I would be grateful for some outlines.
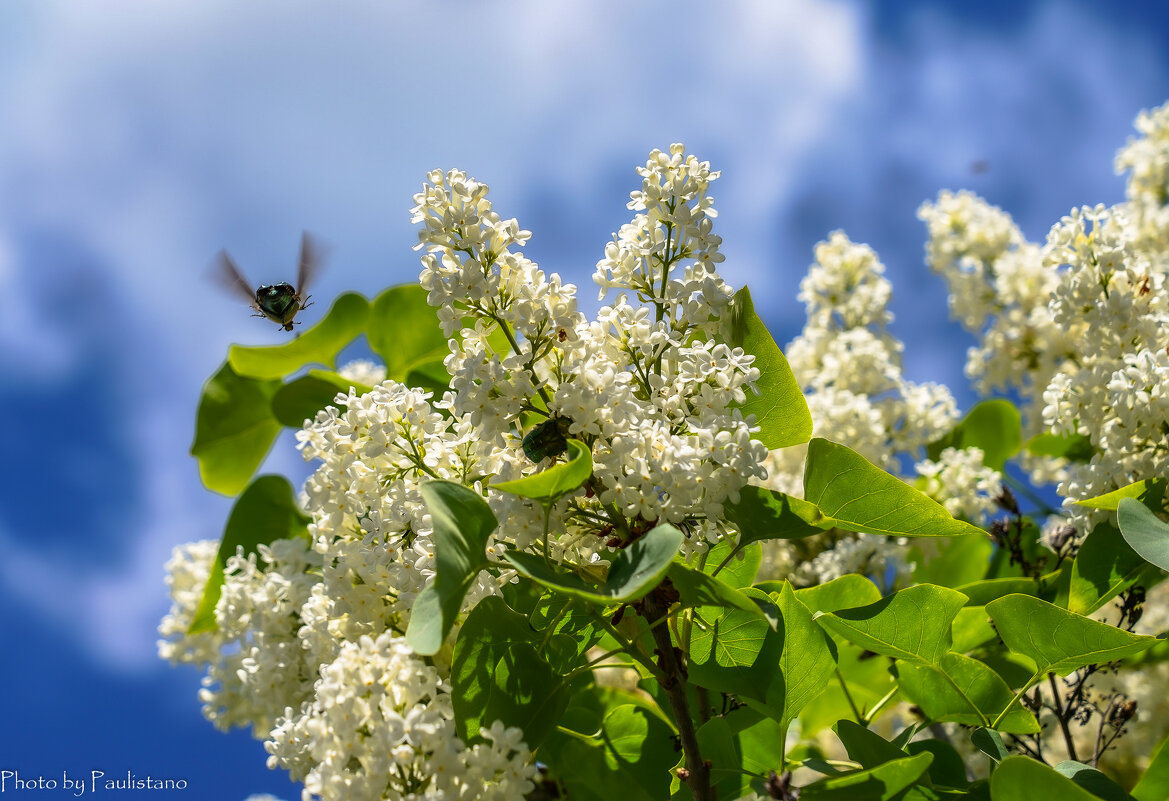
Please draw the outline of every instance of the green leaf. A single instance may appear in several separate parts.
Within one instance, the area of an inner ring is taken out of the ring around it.
[[[796,597],[812,612],[835,612],[842,609],[849,609],[873,604],[879,601],[881,597],[880,591],[873,581],[862,575],[850,573],[823,584],[795,590]],[[773,584],[781,584],[781,582],[767,582],[758,586],[770,592]]]
[[[344,293],[337,298],[328,312],[318,323],[283,345],[254,347],[231,345],[228,361],[237,374],[260,379],[278,379],[297,371],[307,364],[318,363],[333,369],[337,353],[362,332],[369,312],[369,302],[358,293]]]
[[[668,568],[667,575],[674,588],[678,591],[683,607],[704,606],[718,606],[734,608],[745,612],[761,620],[767,621],[774,627],[776,623],[774,618],[769,619],[764,611],[746,593],[702,572],[689,568],[680,562],[674,561]]]
[[[1132,797],[1102,772],[1085,764],[1071,760],[1066,760],[1055,765],[1055,770],[1061,775],[1071,779],[1074,783],[1094,796],[1105,801],[1135,801]]]
[[[554,668],[566,673],[584,663],[587,652],[601,640],[604,631],[597,618],[584,605],[573,598],[552,592],[544,592],[530,613],[529,621],[536,630],[542,632],[541,637],[547,637],[549,646],[544,656]],[[534,585],[524,582],[529,587]],[[553,631],[548,632],[549,625]]]
[[[1103,606],[1107,602],[1143,578],[1150,566],[1130,545],[1118,529],[1106,522],[1096,526],[1082,543],[1070,569],[1068,592],[1068,610],[1074,613],[1087,615]],[[1140,502],[1132,499],[1123,499],[1117,517],[1124,516],[1128,504],[1135,505],[1138,514],[1150,514]],[[1169,555],[1169,527],[1165,527],[1166,554]]]
[[[468,744],[480,741],[479,730],[498,719],[508,726],[519,726],[524,732],[525,742],[533,749],[554,729],[568,701],[568,692],[553,669],[536,653],[537,637],[525,618],[511,610],[500,597],[486,597],[472,610],[456,641],[451,664],[452,702],[458,734]]]
[[[366,336],[371,348],[386,364],[388,378],[404,381],[410,372],[436,361],[440,364],[449,352],[448,339],[444,334],[435,309],[427,303],[427,291],[416,283],[393,286],[382,292],[372,302],[366,328]]]
[[[966,768],[962,757],[950,742],[936,739],[927,739],[910,742],[906,746],[906,751],[912,755],[925,751],[932,753],[934,758],[928,772],[930,780],[937,785],[955,788],[963,788],[969,785],[966,775]]]
[[[876,767],[824,779],[803,787],[800,793],[800,801],[893,801],[902,797],[902,793],[920,780],[933,762],[933,755],[927,751],[917,755],[887,762]]]
[[[1133,789],[1131,795],[1138,801],[1163,801],[1169,797],[1169,735],[1162,740],[1153,753],[1146,771]]]
[[[198,460],[201,479],[207,488],[225,495],[235,495],[244,489],[270,449],[281,429],[281,425],[271,414],[271,399],[281,384],[277,381],[264,381],[238,376],[226,362],[205,384],[197,413],[195,436],[190,452]]]
[[[608,749],[607,762],[612,769],[621,769],[634,777],[644,790],[654,798],[663,798],[669,793],[670,771],[678,755],[673,746],[673,732],[667,724],[640,704],[629,703],[617,707],[606,715],[602,727],[602,735]]]
[[[926,561],[919,546],[910,552],[916,563],[912,578],[915,583],[928,583],[951,587],[956,587],[984,578],[994,547],[989,537],[961,536],[943,539],[932,539],[926,542],[938,544],[937,555]]]
[[[417,598],[413,607],[406,635],[407,642],[419,654],[427,656],[437,653],[459,614],[464,597],[481,569],[487,566],[486,547],[489,537],[497,526],[496,518],[482,496],[462,485],[453,482],[436,480],[423,484],[420,490],[433,522],[436,570],[434,579]]]
[[[227,558],[237,554],[237,549],[242,548],[245,555],[258,552],[258,546],[279,540],[307,536],[307,525],[312,519],[303,513],[296,503],[292,487],[284,477],[276,475],[265,475],[254,480],[237,500],[229,516],[207,584],[188,630],[189,634],[216,630],[215,608],[221,594]]]
[[[967,653],[987,642],[997,640],[997,636],[990,622],[984,607],[966,606],[959,610],[951,626],[952,634],[952,650],[958,653]]]
[[[753,582],[762,562],[762,546],[757,543],[752,543],[742,548],[737,547],[731,538],[724,537],[708,551],[702,571],[736,588],[749,587]]]
[[[347,393],[351,387],[360,395],[368,393],[373,388],[349,380],[333,372],[313,369],[309,373],[284,384],[275,392],[271,402],[272,413],[283,426],[301,429],[306,420],[313,419],[319,411],[329,406],[339,406],[335,399],[338,393]]]
[[[761,373],[756,385],[759,394],[754,395],[747,389],[747,399],[740,407],[744,416],[753,414],[760,431],[754,436],[770,450],[807,442],[812,432],[812,419],[798,382],[782,352],[755,311],[749,289],[744,287],[735,294],[730,309],[723,315],[721,335],[725,343],[732,347],[741,347],[747,353],[754,355],[754,365]]]
[[[972,534],[987,536],[981,529],[953,518],[940,504],[869,462],[847,447],[819,438],[813,438],[809,446],[804,481],[806,499],[815,504],[826,517],[828,525],[854,531],[896,536],[946,536]]]
[[[881,654],[921,664],[937,665],[951,646],[951,624],[956,614],[966,603],[967,597],[954,590],[934,585],[918,585],[900,591],[864,607],[818,614],[815,620],[826,629],[855,644]]]
[[[1072,781],[1046,765],[1029,757],[1017,755],[1008,757],[999,764],[991,776],[991,795],[994,801],[1098,801],[1092,794],[1081,788]]]
[[[1139,501],[1133,498],[1124,498],[1119,501],[1117,509],[1117,519],[1120,530],[1129,546],[1146,561],[1164,570],[1169,570],[1169,525],[1157,518],[1155,514]]]
[[[992,469],[1001,471],[1007,459],[1020,452],[1022,447],[1021,418],[1019,411],[1008,401],[1001,399],[993,399],[978,403],[968,413],[948,434],[927,446],[927,454],[932,461],[938,459],[944,449],[949,447],[960,449],[975,447],[983,450],[983,464]]]
[[[689,679],[694,683],[718,692],[741,694],[764,701],[783,649],[783,636],[770,628],[767,622],[758,615],[740,609],[700,606],[697,611],[690,643]],[[778,619],[778,610],[767,595],[759,590],[749,589],[742,592],[749,600],[756,599],[761,605],[771,608],[771,616]]]
[[[663,523],[648,532],[622,551],[611,563],[607,580],[601,587],[590,586],[574,574],[556,571],[540,557],[534,554],[511,551],[505,553],[504,558],[522,575],[554,591],[599,604],[625,603],[642,598],[658,584],[669,568],[681,545],[684,535],[672,526]]]
[[[814,504],[776,491],[748,484],[740,490],[740,501],[726,504],[726,516],[739,532],[739,546],[758,541],[776,539],[796,539],[818,533],[831,526],[817,525],[825,519]]]
[[[836,662],[826,636],[814,621],[811,613],[796,596],[788,584],[782,592],[771,596],[779,608],[783,626],[783,648],[779,663],[782,682],[773,681],[767,694],[766,703],[771,710],[782,709],[782,714],[778,716],[784,737],[792,720],[824,690],[835,670]]]
[[[1025,445],[1027,452],[1034,455],[1058,458],[1064,458],[1077,463],[1085,463],[1090,461],[1096,450],[1092,445],[1090,438],[1080,434],[1066,435],[1057,435],[1047,432],[1036,435],[1028,440]]]
[[[1134,498],[1155,506],[1159,504],[1162,500],[1166,486],[1166,480],[1162,478],[1154,478],[1142,480],[1102,495],[1087,499],[1077,500],[1076,504],[1084,507],[1108,510],[1118,510],[1120,501],[1126,498]]]
[[[870,768],[894,760],[903,758],[907,755],[903,750],[874,732],[850,720],[839,720],[833,728],[844,747],[849,757],[863,768]]]
[[[1031,596],[1012,594],[988,603],[986,607],[1001,638],[1011,651],[1025,656],[1036,662],[1036,677],[1053,671],[1061,676],[1086,665],[1111,662],[1141,652],[1157,641],[1154,637],[1134,634],[1067,611]]]
[[[449,388],[450,377],[442,360],[437,360],[430,362],[426,362],[410,370],[402,380],[405,385],[432,392],[439,399]]]
[[[1001,736],[997,730],[980,727],[971,732],[971,743],[994,761],[1000,762],[1008,757],[1009,753]]]
[[[658,801],[662,796],[648,793],[632,773],[619,764],[614,764],[603,738],[583,739],[554,731],[540,749],[540,761],[547,764],[553,777],[563,784],[569,797],[576,801],[611,801],[615,798],[631,801]],[[663,771],[662,775],[668,778],[669,774]]]
[[[902,695],[919,706],[931,721],[953,722],[971,726],[985,726],[994,721],[1013,701],[1014,694],[1000,676],[982,662],[957,653],[945,653],[936,665],[916,665],[906,660],[898,663],[897,668]],[[996,727],[1001,731],[1014,734],[1039,732],[1039,726],[1032,714],[1018,705],[1013,705]]]
[[[1026,594],[1038,597],[1046,591],[1045,587],[1051,584],[1058,574],[1053,574],[1043,579],[1036,579],[1028,577],[1012,577],[981,580],[957,586],[955,589],[968,597],[967,606],[983,606],[991,601],[1009,594]]]
[[[545,507],[550,507],[561,497],[579,488],[592,475],[593,465],[591,452],[585,444],[575,439],[568,439],[567,444],[568,452],[566,461],[553,465],[547,469],[519,479],[490,485],[492,489],[535,500]]]
[[[876,702],[892,690],[896,690],[896,684],[889,670],[891,660],[839,639],[834,639],[833,645],[839,670],[852,701],[863,713],[871,709]],[[840,719],[853,716],[852,708],[839,682],[829,674],[825,679],[826,689],[800,712],[801,735],[807,737],[833,725]],[[887,704],[884,708],[886,714],[897,708],[897,704]]]

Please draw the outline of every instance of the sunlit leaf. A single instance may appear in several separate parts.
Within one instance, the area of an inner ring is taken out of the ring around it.
[[[809,441],[812,431],[812,419],[798,382],[782,352],[755,311],[749,290],[745,286],[735,294],[731,307],[723,316],[721,336],[730,347],[741,347],[747,353],[754,355],[754,366],[760,371],[760,379],[756,382],[757,396],[747,389],[747,399],[740,407],[744,416],[753,414],[760,431],[753,436],[771,450]]]
[[[1135,801],[1128,793],[1099,770],[1083,763],[1071,760],[1065,760],[1054,766],[1057,773],[1070,779],[1077,785],[1103,801]]]
[[[1030,757],[1015,755],[1003,759],[991,776],[991,795],[994,801],[1099,801],[1096,797],[1050,767]]]
[[[952,722],[970,726],[984,726],[997,720],[999,716],[1012,702],[1014,694],[1001,677],[982,662],[957,653],[945,653],[935,665],[918,665],[905,661],[898,662],[897,667],[902,695],[919,706],[930,721]],[[1039,732],[1039,725],[1032,714],[1016,703],[997,725],[999,731],[1016,734]]]
[[[739,531],[739,545],[758,541],[774,539],[797,539],[821,532],[831,525],[818,525],[825,519],[815,505],[804,500],[765,488],[748,485],[740,490],[740,501],[726,504],[726,515]]]
[[[237,374],[260,379],[279,379],[311,364],[322,364],[333,369],[337,354],[363,331],[369,311],[369,302],[358,293],[346,293],[339,296],[325,316],[318,323],[295,338],[281,345],[257,347],[234,345],[229,349],[229,362]]]
[[[864,607],[817,614],[816,621],[824,628],[855,644],[881,654],[922,664],[936,665],[951,646],[951,624],[958,611],[965,605],[967,598],[957,591],[934,585],[919,585],[902,590]]]
[[[592,475],[593,465],[590,449],[579,441],[570,438],[567,442],[567,459],[544,470],[519,479],[490,485],[491,489],[535,500],[543,506],[551,506],[561,497],[579,488]]]
[[[986,533],[973,525],[955,519],[937,502],[871,463],[845,446],[815,437],[809,445],[804,481],[806,499],[816,505],[828,519],[825,523],[849,530],[890,536],[945,536],[975,534],[985,537]]]
[[[404,380],[410,372],[428,363],[440,362],[450,353],[447,339],[438,320],[436,309],[427,304],[427,291],[416,283],[393,286],[384,291],[372,301],[366,326],[366,336],[372,350],[381,357],[387,368],[387,377],[397,380]]]
[[[708,551],[705,563],[702,568],[703,572],[715,576],[720,580],[736,588],[743,588],[752,584],[762,563],[762,545],[754,543],[738,548],[731,538],[724,537]]]
[[[901,798],[903,792],[921,779],[933,762],[933,755],[927,751],[917,755],[884,763],[876,767],[820,780],[801,788],[799,801],[894,801]]]
[[[881,597],[880,591],[873,581],[859,574],[849,573],[825,583],[795,590],[796,597],[812,612],[835,612],[842,609],[849,609],[873,604],[879,601]],[[780,589],[773,586],[772,581],[758,585],[768,591]]]
[[[1065,610],[1031,596],[1012,594],[988,603],[986,609],[1003,641],[1011,651],[1024,655],[1035,662],[1037,677],[1052,671],[1062,676],[1082,666],[1109,662],[1139,653],[1158,641],[1154,637],[1134,634]]]
[[[279,381],[254,379],[237,375],[226,362],[204,386],[198,409],[195,435],[190,453],[198,459],[200,475],[205,486],[226,495],[234,495],[242,491],[266,456],[282,427],[273,416],[271,408],[272,398],[281,385]]]
[[[532,748],[536,747],[555,726],[568,701],[567,688],[560,683],[555,672],[535,650],[540,641],[525,617],[514,612],[499,597],[488,597],[479,602],[469,615],[456,641],[451,663],[451,697],[459,736],[466,744],[479,741],[479,727],[489,727],[495,720],[523,729],[525,741]]]
[[[274,417],[285,427],[301,428],[306,420],[315,418],[317,412],[329,406],[339,406],[335,399],[338,393],[346,394],[352,387],[359,396],[370,391],[371,387],[350,380],[330,371],[313,369],[307,374],[280,386],[272,398],[271,406]]]
[[[782,683],[773,682],[765,700],[770,710],[783,709],[779,718],[782,732],[786,735],[787,728],[806,706],[824,690],[834,671],[836,662],[827,638],[814,621],[811,613],[796,596],[788,584],[780,593],[770,596],[779,608],[783,627],[783,649],[779,661]],[[777,690],[782,688],[782,696]]]
[[[1166,486],[1166,480],[1162,478],[1154,478],[1139,481],[1102,495],[1076,501],[1077,505],[1095,509],[1116,510],[1121,500],[1125,498],[1134,498],[1155,506],[1160,503],[1163,497]]]
[[[1148,766],[1140,780],[1132,790],[1131,795],[1138,801],[1163,801],[1169,797],[1169,736],[1165,736],[1158,745],[1152,754]]]
[[[690,644],[689,678],[695,683],[715,691],[741,694],[764,701],[771,682],[777,672],[777,666],[783,647],[783,635],[771,629],[764,617],[741,609],[699,606]],[[749,601],[753,598],[771,609],[772,618],[778,618],[778,610],[766,594],[752,588],[742,591]]]
[[[1048,432],[1037,435],[1028,440],[1025,445],[1027,452],[1034,455],[1058,458],[1065,458],[1072,462],[1081,463],[1089,462],[1095,451],[1089,438],[1081,434],[1057,435]]]
[[[765,610],[758,605],[745,593],[707,574],[687,567],[681,563],[676,561],[668,567],[667,575],[680,596],[680,602],[684,607],[699,606],[718,606],[735,608],[761,620],[769,620]],[[772,616],[769,622],[774,626],[776,620]]]
[[[1094,527],[1082,543],[1070,569],[1067,608],[1074,613],[1087,615],[1095,611],[1117,595],[1140,581],[1150,581],[1159,578],[1159,574],[1133,548],[1117,528],[1107,523],[1101,523]],[[1123,499],[1117,517],[1122,519],[1133,510],[1127,504],[1135,504],[1137,517],[1150,514],[1140,502],[1132,499]],[[1165,553],[1169,557],[1169,527],[1165,527]],[[1140,528],[1139,524],[1130,530],[1135,535]]]

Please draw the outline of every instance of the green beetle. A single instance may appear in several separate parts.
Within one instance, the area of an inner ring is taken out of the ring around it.
[[[233,291],[245,298],[256,312],[253,316],[266,318],[278,324],[286,331],[293,331],[297,314],[312,304],[308,301],[311,296],[304,294],[307,285],[315,274],[320,264],[320,247],[306,231],[302,236],[298,270],[297,283],[295,287],[286,282],[272,285],[262,285],[254,291],[234,261],[226,251],[220,251],[216,259],[221,280]]]
[[[525,453],[530,460],[537,463],[546,458],[558,456],[567,451],[567,441],[570,431],[571,420],[563,417],[552,417],[535,426],[522,440],[522,446]]]

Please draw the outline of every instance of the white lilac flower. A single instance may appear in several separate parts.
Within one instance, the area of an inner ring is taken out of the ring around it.
[[[965,449],[947,448],[942,451],[936,461],[928,459],[917,462],[916,471],[924,481],[923,491],[940,502],[952,516],[983,525],[996,508],[995,498],[1000,491],[1003,476],[998,472],[983,465],[983,450],[975,447]]]
[[[270,766],[287,768],[294,780],[304,781],[303,801],[398,801],[402,799],[518,799],[531,790],[536,769],[520,730],[503,726],[498,721],[480,732],[486,742],[468,747],[456,736],[449,686],[436,669],[417,657],[401,638],[384,633],[375,638],[366,635],[341,647],[335,660],[321,668],[312,700],[295,711],[291,707],[275,726],[266,745]]]
[[[929,236],[926,248],[926,262],[948,282],[951,315],[980,340],[968,353],[965,372],[980,392],[1011,390],[1020,392],[1025,426],[1029,435],[1040,431],[1039,396],[1060,362],[1075,350],[1078,328],[1058,327],[1046,306],[1060,277],[1045,264],[1040,246],[1026,241],[1007,213],[969,192],[941,192],[936,202],[923,204],[917,214],[927,225]]]
[[[710,182],[719,177],[719,172],[710,170],[710,164],[685,153],[683,145],[675,143],[667,152],[653,150],[644,167],[637,169],[643,179],[642,188],[631,193],[628,208],[641,212],[618,232],[605,251],[605,257],[598,262],[594,279],[601,288],[601,300],[612,289],[633,291],[643,302],[652,303],[657,309],[657,320],[665,320],[674,333],[692,328],[712,333],[734,294],[717,273],[716,265],[725,259],[719,251],[722,238],[712,233],[712,223],[717,214],[708,191]]]

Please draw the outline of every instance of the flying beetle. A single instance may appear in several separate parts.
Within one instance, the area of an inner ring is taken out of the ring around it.
[[[261,285],[254,290],[229,254],[224,249],[216,257],[217,271],[222,281],[229,289],[245,298],[256,312],[253,316],[266,318],[276,323],[286,331],[293,331],[297,314],[312,304],[308,302],[311,296],[304,294],[308,284],[316,273],[320,263],[320,246],[310,234],[305,231],[302,235],[296,286],[284,282],[272,285]]]

